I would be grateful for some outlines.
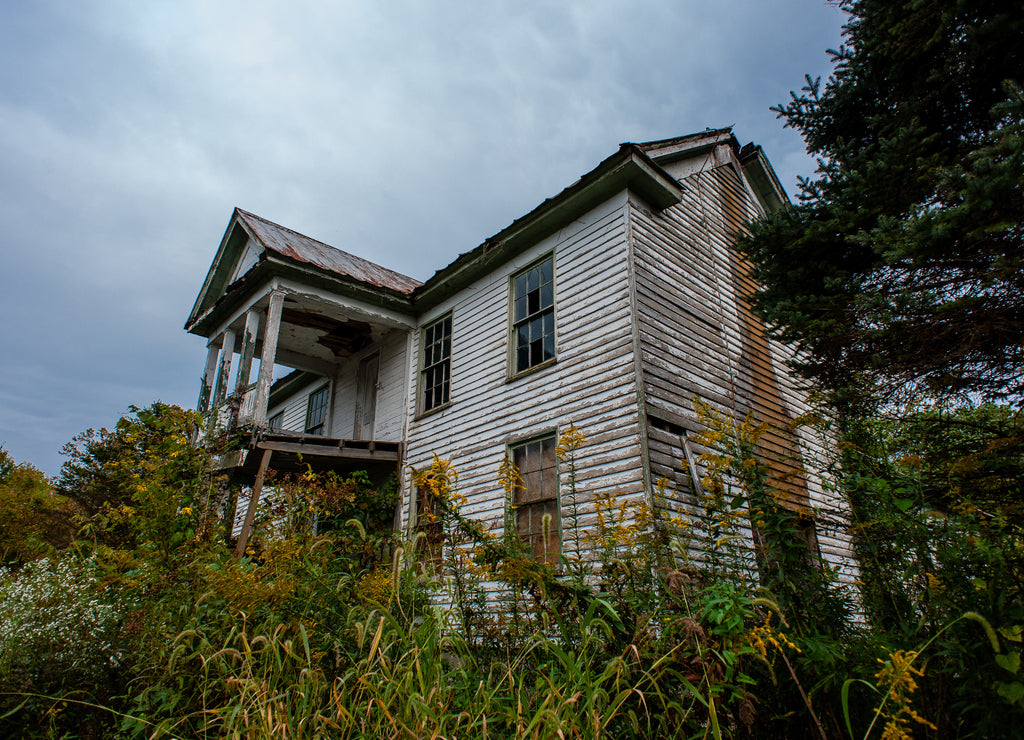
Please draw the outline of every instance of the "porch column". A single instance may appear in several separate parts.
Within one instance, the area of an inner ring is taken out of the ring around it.
[[[280,290],[274,290],[270,292],[266,326],[264,333],[260,367],[257,384],[256,396],[253,409],[253,425],[262,426],[266,424],[270,388],[273,378],[273,371],[277,348],[285,292]]]
[[[220,348],[216,343],[212,342],[208,345],[208,352],[203,375],[201,381],[201,386],[200,393],[197,405],[197,410],[204,415],[210,408],[211,395],[215,381],[215,375]]]
[[[222,346],[212,406],[216,410],[225,401],[234,357],[234,347],[236,336],[234,330],[228,329],[224,333]]]
[[[250,382],[251,368],[260,321],[260,311],[251,308],[246,314],[245,324],[242,336],[242,345],[239,365],[235,388],[235,392],[240,400],[239,417],[238,422],[244,425],[252,418],[252,405],[245,402],[246,392]]]
[[[235,392],[244,391],[250,382],[251,369],[261,316],[261,312],[254,308],[247,311],[242,338],[242,345]]]

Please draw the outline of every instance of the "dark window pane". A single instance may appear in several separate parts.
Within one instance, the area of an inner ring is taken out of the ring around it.
[[[540,291],[540,304],[541,308],[547,308],[553,305],[553,283],[548,283],[543,285]]]
[[[514,320],[518,322],[525,318],[527,315],[527,300],[525,296],[516,297],[514,312]]]
[[[540,310],[540,296],[539,291],[535,290],[527,293],[528,305],[528,314],[531,315]]]
[[[527,290],[532,292],[538,289],[540,284],[540,273],[539,268],[536,267],[529,270],[527,274]]]
[[[549,259],[540,264],[541,283],[549,283],[553,282],[553,259]]]
[[[543,342],[543,361],[549,360],[555,357],[554,336],[549,334],[544,337]]]

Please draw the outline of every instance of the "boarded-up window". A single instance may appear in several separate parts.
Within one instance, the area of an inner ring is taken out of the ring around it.
[[[515,373],[521,372],[555,358],[555,322],[554,299],[553,255],[514,276],[512,289],[513,339],[513,364]]]
[[[312,435],[324,435],[328,403],[329,386],[324,386],[323,388],[310,394],[308,399],[305,432]]]
[[[537,560],[552,563],[558,563],[560,551],[560,515],[558,499],[558,475],[555,451],[556,437],[552,435],[511,447],[512,461],[521,479],[514,492],[514,502],[518,533]]]
[[[420,560],[429,563],[440,563],[442,554],[444,535],[443,525],[437,500],[426,486],[416,488],[416,531],[423,534],[422,544],[418,548],[422,554]]]
[[[422,410],[425,412],[448,403],[450,399],[450,372],[452,329],[452,316],[449,315],[427,326],[423,332],[423,359],[421,367],[422,391],[423,395]]]

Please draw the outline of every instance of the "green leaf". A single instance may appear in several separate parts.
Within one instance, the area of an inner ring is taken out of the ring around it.
[[[1019,682],[1006,683],[998,682],[996,684],[997,693],[1012,703],[1020,703],[1024,696],[1024,685]]]
[[[999,628],[998,631],[1005,639],[1015,642],[1022,642],[1022,625],[1015,625],[1013,626]]]
[[[914,503],[913,499],[905,498],[894,498],[893,501],[894,505],[902,512],[906,512]]]
[[[1020,655],[1016,653],[1009,653],[1005,654],[998,654],[994,657],[998,665],[1009,672],[1015,674],[1019,671],[1021,660]]]

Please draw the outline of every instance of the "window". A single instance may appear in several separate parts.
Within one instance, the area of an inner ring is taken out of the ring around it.
[[[448,403],[450,399],[450,377],[452,322],[452,316],[450,314],[423,329],[423,346],[421,375],[422,391],[422,411],[426,412]]]
[[[312,435],[324,435],[328,401],[329,389],[329,385],[324,387],[310,394],[308,399],[305,432]]]
[[[512,280],[512,338],[514,375],[547,362],[555,358],[555,332],[553,256],[548,257],[514,276]]]
[[[556,441],[555,433],[544,437],[513,446],[511,450],[512,461],[521,479],[514,492],[514,503],[518,533],[538,561],[558,563],[560,551],[560,522],[558,498],[558,475],[555,451]]]
[[[273,430],[281,430],[283,426],[283,418],[284,416],[283,411],[278,413],[271,417],[268,421],[268,429]]]
[[[426,563],[437,564],[441,563],[444,535],[443,523],[440,517],[439,507],[436,498],[432,495],[428,486],[418,486],[416,490],[416,531],[424,534],[421,560]]]

